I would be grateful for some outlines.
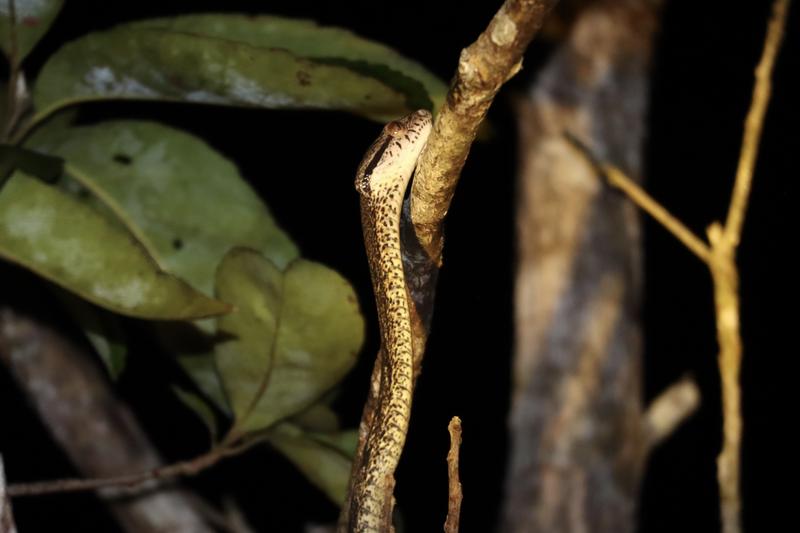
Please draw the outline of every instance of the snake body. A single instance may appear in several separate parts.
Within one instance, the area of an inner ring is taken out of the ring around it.
[[[404,195],[419,156],[431,130],[431,113],[420,110],[387,125],[366,153],[357,171],[355,185],[360,197],[363,232],[377,306],[381,337],[381,346],[374,374],[378,386],[376,410],[367,429],[366,444],[351,487],[348,531],[363,532],[382,531],[392,520],[394,474],[404,445],[410,415],[413,383],[412,338],[409,304],[402,262],[399,225]]]

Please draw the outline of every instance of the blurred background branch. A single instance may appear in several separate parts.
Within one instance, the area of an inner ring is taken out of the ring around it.
[[[10,372],[52,435],[84,477],[106,477],[153,469],[163,464],[162,460],[127,406],[114,396],[107,380],[89,354],[85,353],[51,327],[3,308],[0,312],[0,359]],[[174,485],[167,485],[135,495],[121,494],[117,488],[102,493],[113,515],[124,530],[138,533],[174,531],[212,532],[198,508],[182,489]]]

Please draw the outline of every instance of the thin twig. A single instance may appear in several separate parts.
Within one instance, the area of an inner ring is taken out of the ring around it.
[[[715,221],[707,230],[710,246],[705,245],[681,223],[637,186],[619,170],[608,164],[600,165],[610,183],[623,191],[639,206],[660,222],[693,252],[706,262],[713,280],[717,336],[719,347],[718,361],[722,386],[723,440],[722,450],[717,459],[717,472],[720,495],[721,519],[724,533],[741,533],[740,457],[742,428],[740,379],[742,351],[740,327],[738,271],[735,258],[748,201],[764,117],[770,97],[772,72],[784,32],[790,0],[775,0],[762,55],[756,70],[756,78],[751,105],[746,119],[741,152],[731,201],[725,227]]]
[[[653,198],[633,180],[615,166],[599,161],[586,145],[568,131],[565,136],[598,170],[608,180],[609,184],[621,190],[640,208],[659,222],[691,251],[705,263],[709,263],[710,247],[705,243],[679,220]]]
[[[164,481],[178,477],[195,475],[205,469],[215,464],[225,456],[231,455],[230,450],[226,449],[216,449],[193,459],[154,469],[125,475],[102,478],[90,478],[86,479],[74,478],[27,483],[20,483],[9,485],[7,491],[8,495],[12,497],[31,496],[48,494],[89,491],[112,487],[117,488],[124,487],[134,492],[144,484],[153,481]]]
[[[739,533],[741,529],[740,458],[742,429],[740,376],[742,352],[739,309],[738,276],[735,258],[747,206],[764,118],[770,97],[772,72],[784,32],[790,0],[776,0],[773,4],[773,12],[768,28],[763,52],[756,70],[756,80],[750,108],[747,115],[736,179],[725,226],[716,223],[709,226],[708,233],[712,248],[712,259],[709,265],[714,285],[717,333],[719,348],[718,362],[721,376],[723,413],[723,447],[717,459],[717,466],[723,533]]]
[[[454,416],[447,427],[450,435],[450,448],[447,456],[449,488],[448,511],[444,528],[445,533],[458,533],[459,529],[459,525],[461,504],[463,497],[462,488],[459,477],[459,451],[461,443],[461,435],[462,429],[460,417]]]
[[[644,414],[643,421],[647,450],[651,449],[659,444],[667,437],[672,434],[679,425],[698,409],[700,402],[700,391],[694,380],[689,377],[685,377],[671,385],[652,401]]]
[[[769,25],[761,59],[755,71],[756,83],[754,88],[751,106],[747,116],[734,188],[724,229],[725,238],[734,246],[738,245],[747,206],[764,119],[771,92],[771,76],[778,51],[782,41],[790,0],[776,0],[773,5],[773,13]]]
[[[708,246],[689,229],[619,169],[611,165],[603,165],[603,170],[610,184],[622,191],[641,208],[659,222],[699,258],[707,264],[709,260],[710,250]]]
[[[268,432],[249,435],[243,439],[236,434],[230,433],[219,446],[206,453],[192,459],[157,468],[129,474],[100,478],[74,478],[37,482],[13,484],[8,486],[8,493],[10,497],[38,495],[56,493],[89,491],[105,488],[127,488],[131,493],[143,488],[145,484],[152,481],[165,481],[182,476],[193,476],[214,465],[224,458],[241,454],[256,445],[265,442],[269,437]]]

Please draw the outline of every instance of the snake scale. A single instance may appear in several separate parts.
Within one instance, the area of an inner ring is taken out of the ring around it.
[[[366,443],[360,463],[354,468],[346,530],[352,532],[366,532],[385,531],[392,520],[394,474],[402,451],[408,426],[411,407],[413,379],[411,318],[401,253],[400,220],[404,195],[420,154],[431,130],[431,113],[421,110],[386,125],[377,139],[367,151],[357,171],[355,185],[360,197],[363,232],[378,312],[381,338],[381,347],[373,374],[378,390],[374,392],[377,402],[366,436]]]

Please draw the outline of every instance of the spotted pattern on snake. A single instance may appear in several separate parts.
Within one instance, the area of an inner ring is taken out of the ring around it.
[[[384,525],[392,522],[394,474],[402,451],[408,427],[411,406],[413,374],[412,361],[412,339],[409,304],[402,262],[399,227],[403,198],[420,153],[426,142],[431,129],[431,113],[421,110],[386,125],[381,134],[366,153],[358,169],[355,184],[360,195],[362,224],[378,312],[381,337],[381,348],[376,363],[378,376],[377,407],[369,428],[361,466],[354,474],[351,490],[348,531],[361,533],[387,530]]]

